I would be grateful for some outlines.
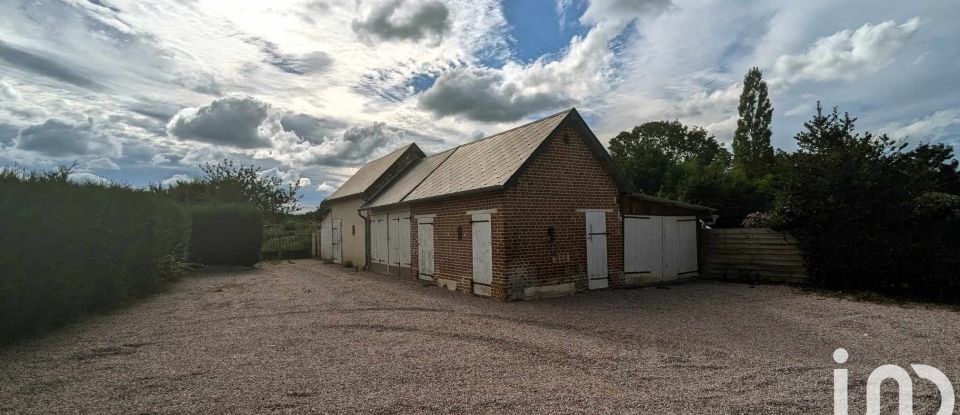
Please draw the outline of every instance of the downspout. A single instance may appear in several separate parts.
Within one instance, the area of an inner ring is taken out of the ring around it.
[[[364,242],[364,251],[365,253],[364,258],[364,262],[362,270],[368,270],[369,264],[370,253],[367,244],[369,240],[369,217],[364,217],[362,214],[363,208],[357,210],[358,215],[364,222],[364,236],[363,234]]]

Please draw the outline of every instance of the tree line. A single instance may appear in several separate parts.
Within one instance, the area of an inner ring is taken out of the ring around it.
[[[835,108],[825,112],[819,101],[812,117],[794,137],[798,149],[791,153],[774,149],[771,143],[773,107],[760,69],[752,67],[745,77],[738,107],[739,117],[730,152],[704,129],[674,121],[650,121],[618,134],[610,143],[610,154],[635,186],[645,193],[717,208],[720,217],[717,227],[759,226],[788,231],[798,238],[812,282],[830,288],[879,291],[886,294],[930,298],[954,302],[960,299],[960,191],[960,167],[951,146],[921,142],[911,146],[905,140],[856,130],[856,118]]]

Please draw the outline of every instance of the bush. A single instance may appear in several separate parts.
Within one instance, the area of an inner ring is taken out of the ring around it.
[[[352,268],[354,265],[352,261],[353,260],[346,260],[343,264],[344,267],[347,268]]]
[[[109,309],[155,289],[160,282],[182,271],[189,235],[189,218],[174,202],[149,192],[124,187],[67,183],[68,168],[58,173],[30,174],[0,170],[0,309],[0,345],[32,332],[60,325],[76,319],[83,312]]]
[[[960,211],[960,196],[956,196],[960,175],[951,149],[942,145],[921,144],[909,151],[900,143],[883,136],[854,133],[854,119],[835,111],[824,116],[819,107],[816,116],[805,125],[807,130],[797,135],[799,151],[792,155],[777,198],[774,220],[776,226],[790,231],[799,240],[812,284],[834,289],[875,291],[887,295],[955,302],[960,298]]]
[[[261,215],[254,206],[247,204],[203,204],[189,207],[192,226],[189,260],[208,265],[225,264],[251,266],[259,261],[263,236],[263,225]]]

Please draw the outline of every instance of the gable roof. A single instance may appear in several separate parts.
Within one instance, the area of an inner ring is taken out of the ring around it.
[[[592,133],[574,108],[535,121],[476,141],[453,148],[418,161],[405,171],[392,183],[362,208],[367,209],[487,190],[502,189],[509,186],[542,148],[543,144],[562,123],[569,121],[573,127],[578,129],[588,145],[595,153],[624,192],[629,193],[635,191],[631,183],[625,179],[603,146]]]
[[[412,191],[451,155],[457,148],[453,148],[412,162],[405,172],[379,194],[364,206],[370,208],[395,204],[402,202],[407,195]]]
[[[404,155],[410,153],[413,158],[423,158],[424,154],[415,143],[411,143],[382,157],[367,163],[362,167],[326,199],[333,200],[358,195],[362,195],[369,190],[375,190],[373,185],[401,160],[405,159]]]

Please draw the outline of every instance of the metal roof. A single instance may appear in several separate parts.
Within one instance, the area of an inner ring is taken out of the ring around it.
[[[532,157],[550,135],[566,120],[570,119],[572,127],[581,129],[585,141],[594,151],[625,193],[631,193],[635,191],[632,185],[622,175],[609,155],[577,112],[573,108],[527,124],[475,141],[471,142],[414,162],[404,171],[366,204],[361,209],[369,209],[454,195],[505,188]]]
[[[648,201],[653,203],[657,203],[665,205],[674,206],[687,209],[701,211],[710,211],[708,212],[716,211],[717,209],[689,203],[658,197],[640,193],[635,193],[627,195],[625,197]]]
[[[417,148],[415,143],[412,143],[394,151],[389,154],[366,164],[362,167],[333,193],[326,199],[330,200],[347,197],[356,195],[360,195],[365,192],[392,166],[397,162],[405,152],[412,148]]]
[[[572,110],[567,110],[537,121],[476,141],[459,146],[442,164],[419,185],[404,198],[403,202],[408,202],[504,185],[543,142],[557,127]]]
[[[363,208],[372,208],[394,204],[402,202],[406,196],[424,180],[456,150],[456,147],[412,162],[405,172],[403,173],[383,191],[366,204]]]

